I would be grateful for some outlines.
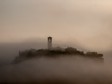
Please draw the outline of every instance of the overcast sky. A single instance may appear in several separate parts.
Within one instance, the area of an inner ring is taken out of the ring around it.
[[[61,42],[62,41],[68,42],[68,40],[71,42],[75,43],[76,40],[80,45],[81,46],[87,48],[91,48],[105,50],[111,50],[112,44],[112,0],[0,0],[0,42],[18,42],[23,41],[27,39],[34,38],[45,38],[45,40],[47,36],[53,36],[53,37]]]

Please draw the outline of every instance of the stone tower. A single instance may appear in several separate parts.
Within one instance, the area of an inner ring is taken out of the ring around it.
[[[48,49],[51,50],[52,48],[52,37],[48,37]]]

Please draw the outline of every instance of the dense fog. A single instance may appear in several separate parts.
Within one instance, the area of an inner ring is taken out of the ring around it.
[[[82,58],[79,56],[74,56],[56,57],[52,58],[47,57],[33,58],[22,62],[17,64],[12,64],[12,61],[18,56],[18,52],[19,50],[23,50],[33,48],[39,49],[40,48],[46,48],[46,44],[43,42],[25,42],[21,43],[17,43],[13,44],[9,43],[10,44],[5,44],[5,43],[0,45],[0,82],[5,83],[35,83],[33,82],[40,83],[67,83],[86,84],[111,84],[112,82],[111,77],[112,79],[112,72],[111,63],[112,65],[111,58],[111,53],[107,52],[104,52],[104,62],[96,61],[90,59]],[[35,46],[36,45],[38,46]]]
[[[55,83],[59,84],[66,83],[71,84],[69,83],[78,84],[112,84],[112,67],[111,69],[112,61],[112,10],[112,0],[0,0],[0,56],[0,84],[7,83],[11,84],[12,83],[24,84],[33,83],[38,83],[36,84],[43,83],[53,84]],[[18,55],[19,51],[21,51],[34,48],[34,49],[47,48],[47,43],[45,38],[49,36],[49,35],[53,37],[53,47],[74,47],[85,52],[89,51],[93,51],[104,54],[104,62],[96,61],[85,58],[82,58],[78,56],[73,57],[73,56],[54,57],[52,58],[46,57],[34,58],[22,61],[21,63],[15,64],[12,63]]]

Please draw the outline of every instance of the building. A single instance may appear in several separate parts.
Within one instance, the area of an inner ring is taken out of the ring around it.
[[[48,49],[51,50],[52,48],[52,37],[48,37]]]

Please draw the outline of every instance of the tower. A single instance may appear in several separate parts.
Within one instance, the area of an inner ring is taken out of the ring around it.
[[[52,37],[48,37],[48,49],[51,50],[52,48]]]

